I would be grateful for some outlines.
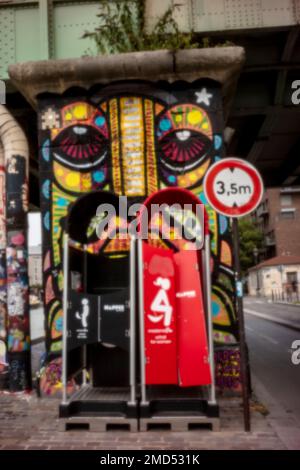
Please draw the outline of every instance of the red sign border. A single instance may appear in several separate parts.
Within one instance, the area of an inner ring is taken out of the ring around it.
[[[256,168],[248,162],[241,159],[228,157],[230,158],[225,158],[214,163],[208,170],[205,176],[203,186],[205,196],[208,202],[216,212],[229,217],[236,217],[236,218],[244,216],[254,211],[261,201],[264,193],[264,187],[262,179]],[[242,206],[238,207],[229,207],[221,203],[215,195],[213,191],[214,182],[220,171],[221,171],[225,168],[239,168],[247,172],[253,182],[254,188],[253,194],[250,200]]]

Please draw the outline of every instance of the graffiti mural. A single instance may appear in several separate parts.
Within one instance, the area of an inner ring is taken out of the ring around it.
[[[30,359],[29,318],[29,296],[27,262],[27,222],[26,215],[28,210],[27,189],[26,160],[22,155],[12,155],[6,162],[6,261],[7,291],[7,347],[9,367],[9,386],[12,391],[23,390],[30,387]]]
[[[29,331],[29,316],[27,258],[27,239],[28,185],[29,150],[26,136],[18,123],[4,106],[0,105],[0,374],[1,388],[9,387],[11,391],[20,391],[30,388],[31,384],[30,350]]]
[[[223,125],[221,91],[217,83],[212,81],[199,81],[191,84],[181,82],[175,85],[126,82],[105,87],[93,87],[92,92],[83,91],[75,96],[55,95],[39,98],[39,126],[41,201],[43,225],[44,283],[47,330],[47,347],[49,363],[59,357],[62,345],[62,240],[64,220],[69,205],[84,193],[94,190],[108,190],[120,195],[125,195],[133,202],[142,202],[150,193],[168,186],[180,187],[190,189],[207,207],[212,238],[213,305],[214,337],[216,344],[228,346],[237,342],[237,323],[234,309],[231,234],[228,219],[218,215],[208,206],[203,193],[203,179],[208,167],[223,156]],[[100,245],[100,249],[111,254],[128,249],[128,244],[118,241]]]
[[[240,352],[239,348],[226,349],[221,348],[215,352],[215,382],[217,387],[222,391],[228,390],[237,392],[241,392],[241,386],[242,388],[240,370],[241,366],[240,361]]]
[[[5,175],[4,154],[0,148],[0,377],[6,371],[7,365],[7,356],[6,333],[7,309],[7,297],[6,278],[7,280],[6,271],[6,238],[5,209]]]

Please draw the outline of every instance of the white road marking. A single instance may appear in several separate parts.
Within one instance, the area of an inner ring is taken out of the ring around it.
[[[254,332],[254,329],[250,328],[252,327],[246,326],[245,325],[245,329],[249,331]]]
[[[270,315],[264,314],[261,313],[250,309],[244,309],[244,312],[261,318],[265,320],[268,320],[278,324],[286,326],[293,329],[298,329],[294,324],[288,321],[280,319],[280,320],[277,319]]]
[[[279,342],[270,337],[266,335],[260,334],[259,332],[259,336],[263,338],[273,344],[278,345],[279,343]]]
[[[279,342],[270,337],[266,335],[259,333],[259,336],[264,339],[275,345],[278,345],[279,343]],[[262,314],[259,314],[261,313],[249,309],[245,309],[245,312],[248,313],[252,314],[259,317],[265,318],[267,317]],[[246,326],[246,330],[248,328],[249,330],[249,327]],[[251,329],[250,330],[251,332]]]

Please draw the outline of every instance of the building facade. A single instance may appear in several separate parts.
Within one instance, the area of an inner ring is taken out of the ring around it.
[[[277,256],[260,263],[249,270],[248,283],[248,290],[250,295],[254,296],[258,295],[270,298],[274,300],[280,300],[299,301],[300,291],[300,256]]]
[[[271,188],[266,190],[264,197],[260,205],[252,216],[253,220],[263,233],[265,242],[265,246],[260,255],[260,260],[268,259],[276,257],[287,256],[300,256],[300,187],[283,187],[281,188]]]

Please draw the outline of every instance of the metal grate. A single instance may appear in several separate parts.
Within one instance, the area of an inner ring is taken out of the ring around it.
[[[7,76],[7,69],[9,65],[15,62],[15,19],[14,10],[11,8],[1,8],[0,13],[0,32],[1,36],[0,47],[0,55],[1,59],[0,66],[0,77],[3,78]]]
[[[119,387],[93,387],[89,385],[85,385],[87,386],[82,386],[78,392],[75,392],[71,398],[71,401],[79,400],[82,401],[123,401],[127,402],[130,398],[130,392],[128,387],[123,387],[125,388]]]

